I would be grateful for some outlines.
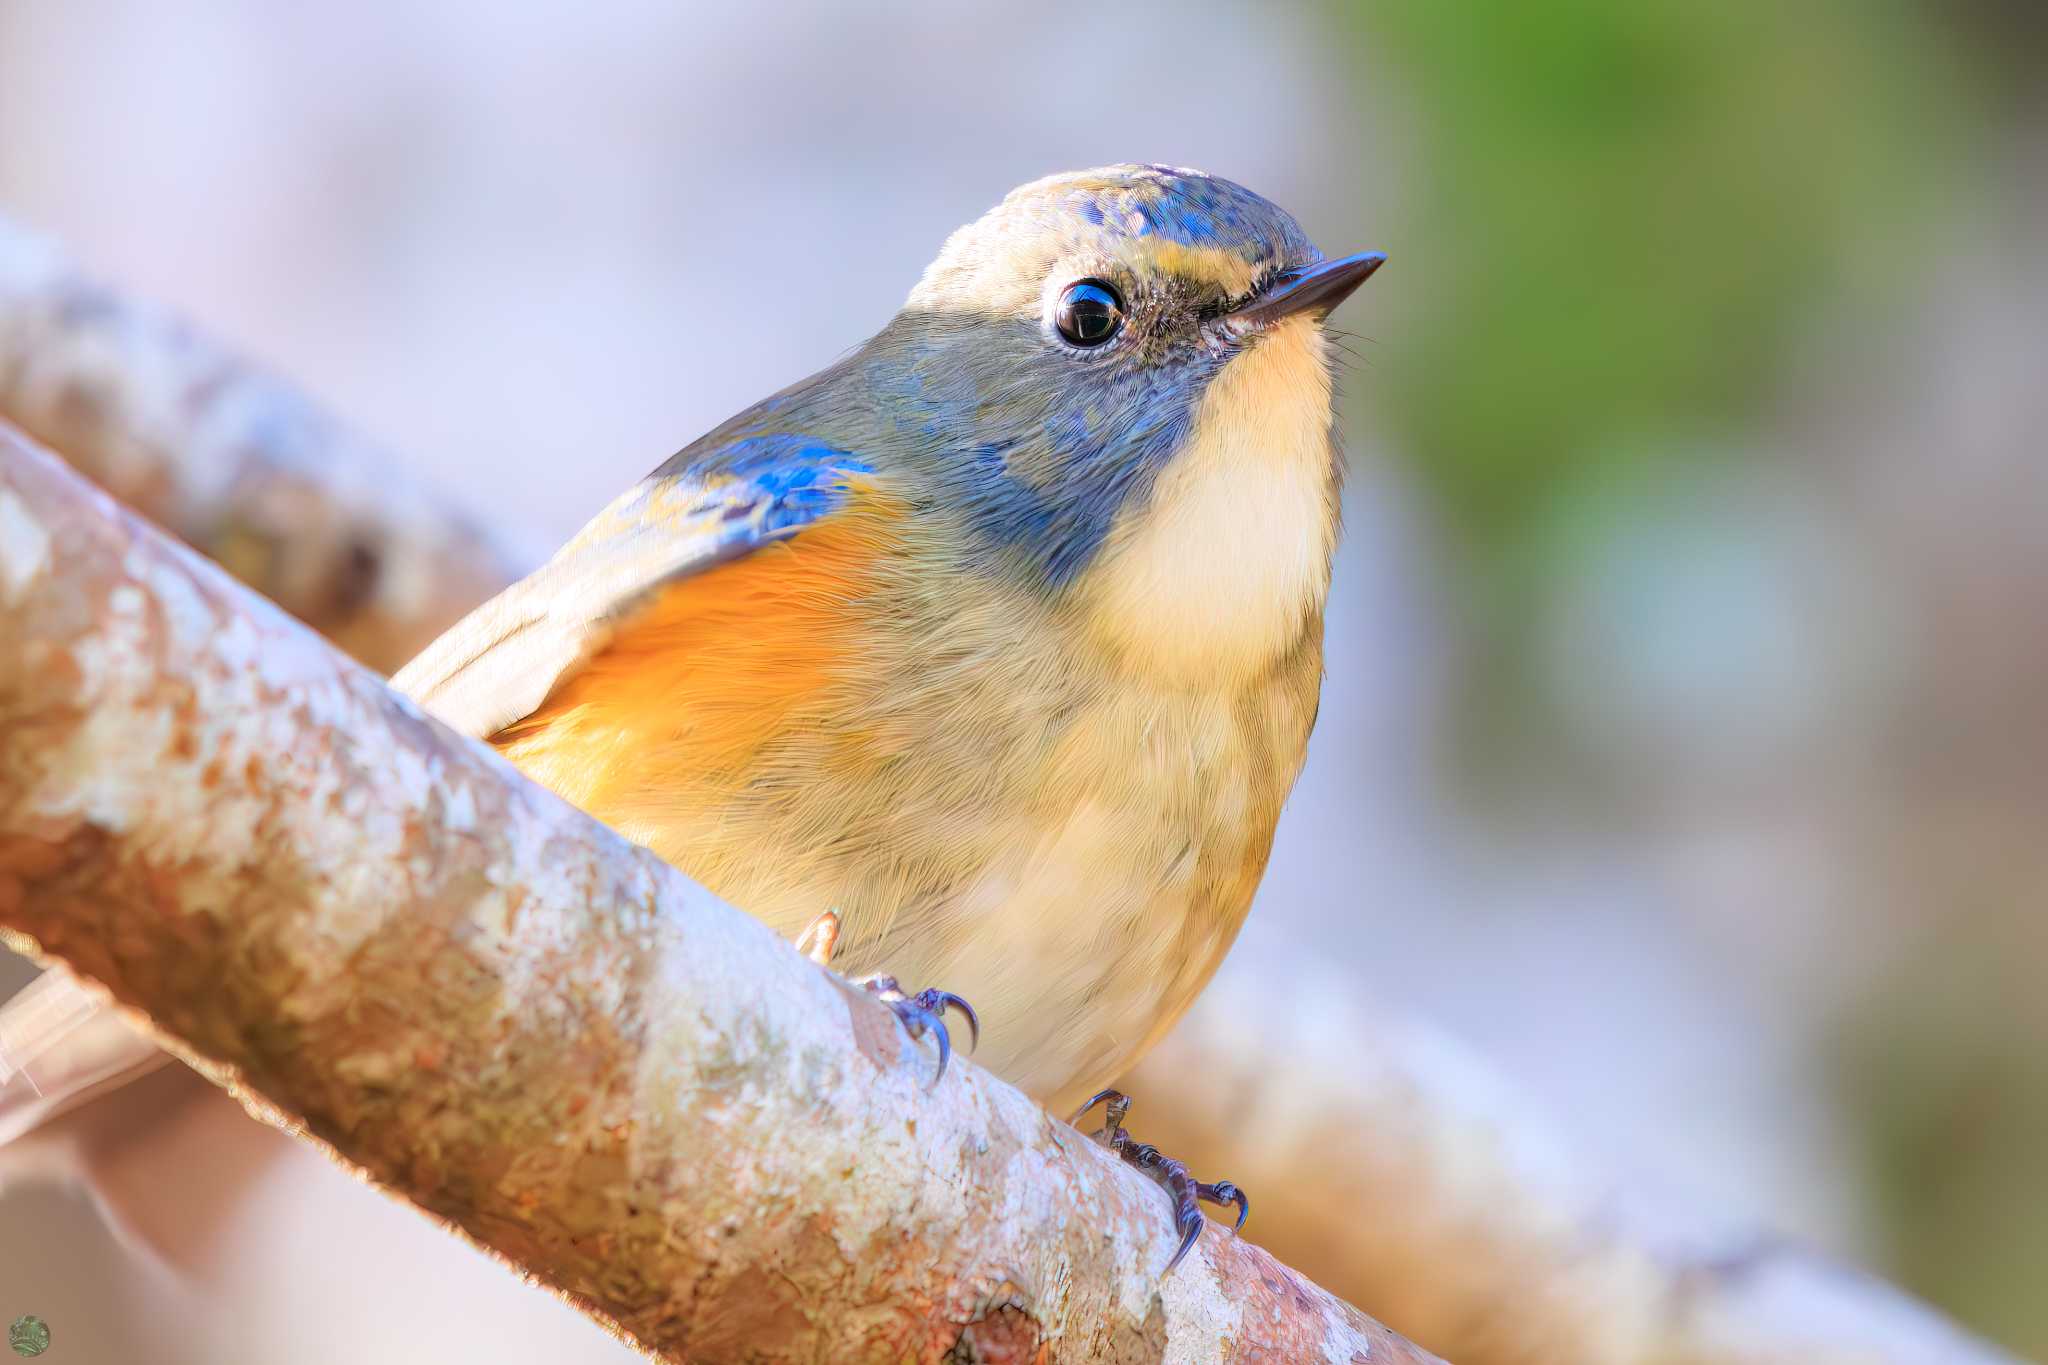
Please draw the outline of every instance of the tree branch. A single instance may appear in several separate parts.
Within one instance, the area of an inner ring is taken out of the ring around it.
[[[765,928],[439,726],[293,622],[8,432],[0,432],[0,804],[0,924],[102,984],[198,1068],[646,1346],[677,1360],[1433,1360],[1253,1247],[1218,1230],[1162,1282],[1173,1239],[1162,1192],[1004,1084],[961,1062],[928,1094],[933,1057],[910,1044],[885,1008],[798,956]]]
[[[1390,1325],[1468,1365],[2013,1365],[2017,1363],[1893,1287],[1738,1219],[1707,1220],[1695,1207],[1654,1200],[1563,1142],[1527,1100],[1452,1041],[1413,1020],[1392,1019],[1358,1002],[1355,982],[1280,946],[1241,941],[1231,964],[1174,1032],[1141,1064],[1131,1086],[1146,1097],[1145,1137],[1259,1192],[1260,1235],[1321,1281],[1369,1303]],[[1258,987],[1282,980],[1284,993]]]
[[[404,475],[398,460],[326,417],[291,387],[259,372],[167,317],[122,298],[83,277],[53,245],[0,217],[0,415],[55,449],[94,481],[216,560],[348,652],[381,671],[393,671],[509,578],[509,564],[475,525]]]

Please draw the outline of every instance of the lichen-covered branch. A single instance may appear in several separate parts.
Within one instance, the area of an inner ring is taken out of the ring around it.
[[[214,559],[354,656],[380,671],[391,672],[507,579],[509,567],[478,528],[405,477],[397,459],[329,419],[294,389],[252,368],[170,318],[86,280],[55,246],[0,217],[0,416],[49,445],[89,477]]]
[[[655,1351],[676,1360],[1423,1361],[1432,1359],[1248,1244],[1219,1231],[1162,1281],[1173,1240],[1163,1193],[1004,1084],[961,1062],[928,1094],[933,1057],[910,1042],[884,1007],[803,959],[767,930],[428,719],[359,666],[9,433],[0,435],[0,927],[103,985],[198,1067]]]
[[[2017,1365],[1897,1289],[1734,1218],[1709,1221],[1695,1205],[1659,1202],[1559,1138],[1529,1102],[1457,1045],[1417,1021],[1390,1017],[1358,1001],[1355,982],[1279,944],[1240,943],[1236,960],[1130,1082],[1144,1096],[1146,1136],[1205,1169],[1224,1170],[1258,1194],[1261,1237],[1319,1281],[1369,1304],[1389,1324],[1466,1365]],[[1284,994],[1254,987],[1285,980]]]

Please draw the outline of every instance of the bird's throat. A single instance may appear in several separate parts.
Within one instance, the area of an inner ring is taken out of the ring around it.
[[[1326,340],[1316,322],[1306,317],[1286,321],[1230,362],[1203,394],[1188,443],[1162,472],[1149,498],[1123,512],[1077,596],[1097,642],[1163,681],[1188,685],[1227,684],[1262,672],[1320,620],[1337,528],[1337,479],[1331,443],[1331,386]]]

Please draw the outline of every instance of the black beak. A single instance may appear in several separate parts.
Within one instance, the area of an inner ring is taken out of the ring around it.
[[[1266,329],[1287,317],[1306,312],[1321,317],[1335,309],[1386,260],[1384,253],[1366,252],[1284,271],[1253,299],[1216,320],[1236,333]]]

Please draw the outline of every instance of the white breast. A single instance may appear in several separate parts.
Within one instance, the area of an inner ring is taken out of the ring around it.
[[[1211,384],[1199,407],[1189,444],[1162,475],[1149,501],[1122,517],[1083,586],[1084,612],[1098,639],[1156,676],[1225,683],[1256,673],[1297,638],[1305,616],[1322,605],[1336,529],[1330,462],[1331,387],[1325,339],[1316,321],[1303,317],[1288,320],[1231,362]]]

